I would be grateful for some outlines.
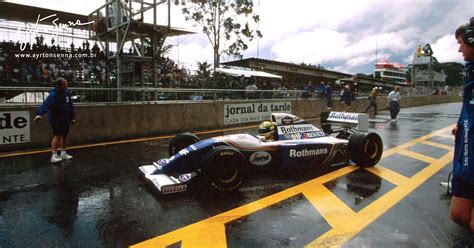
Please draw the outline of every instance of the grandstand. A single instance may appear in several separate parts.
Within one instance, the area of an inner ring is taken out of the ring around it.
[[[0,44],[0,81],[3,86],[50,86],[53,79],[59,77],[65,77],[73,87],[99,87],[120,89],[122,87],[161,87],[171,86],[181,74],[174,62],[161,56],[160,52],[167,37],[191,33],[185,30],[170,27],[170,14],[168,10],[168,25],[157,25],[157,8],[169,6],[169,1],[144,0],[122,0],[113,2],[106,1],[89,15],[84,15],[24,5],[8,2],[0,2],[0,33],[3,40]],[[145,23],[145,15],[151,12],[153,16],[153,23]],[[122,94],[117,90],[116,98],[119,102]],[[58,28],[59,23],[63,23],[62,28]],[[11,92],[8,98],[16,94]]]

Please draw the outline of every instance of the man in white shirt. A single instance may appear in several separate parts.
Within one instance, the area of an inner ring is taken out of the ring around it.
[[[394,90],[391,91],[388,96],[389,104],[391,119],[392,122],[396,121],[397,116],[400,110],[400,98],[401,100],[400,91],[400,86],[395,86]]]

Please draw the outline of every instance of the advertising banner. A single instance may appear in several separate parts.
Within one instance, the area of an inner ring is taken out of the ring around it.
[[[30,119],[30,115],[28,111],[13,111],[11,112],[0,112],[0,145],[8,144],[23,143],[30,142],[30,126],[31,128]]]
[[[235,124],[251,122],[257,122],[267,120],[269,120],[271,113],[275,112],[286,113],[291,113],[291,102],[264,102],[262,103],[250,103],[228,104],[224,104],[224,124]]]

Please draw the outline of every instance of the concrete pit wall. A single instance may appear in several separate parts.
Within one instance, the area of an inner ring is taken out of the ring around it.
[[[271,102],[291,102],[292,113],[303,118],[319,118],[320,112],[326,110],[326,101],[319,99],[294,99],[290,100],[281,99],[277,100],[218,101],[169,103],[162,102],[153,104],[119,104],[97,105],[76,105],[76,125],[71,126],[69,140],[71,145],[120,140],[132,138],[156,136],[166,134],[173,134],[185,131],[220,129],[236,126],[243,124],[224,125],[224,104]],[[4,106],[0,108],[0,112],[19,111],[30,111],[30,143],[6,144],[0,145],[0,153],[4,152],[37,148],[46,148],[50,146],[51,130],[46,114],[41,122],[32,121],[38,106]],[[427,96],[425,97],[402,97],[401,108],[425,105],[461,101],[462,97],[452,96]],[[352,112],[360,112],[364,110],[368,103],[367,99],[359,99],[353,103]],[[386,97],[378,97],[377,102],[380,111],[388,109],[388,102]],[[337,97],[334,101],[334,111],[342,111],[343,107]]]

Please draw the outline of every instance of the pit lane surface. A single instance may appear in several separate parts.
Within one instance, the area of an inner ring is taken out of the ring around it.
[[[57,246],[92,247],[156,246],[227,246],[232,247],[345,245],[350,246],[451,246],[474,245],[474,237],[450,221],[447,216],[450,199],[438,182],[446,180],[451,165],[453,138],[449,135],[450,127],[457,119],[460,103],[402,109],[398,123],[374,122],[370,129],[379,133],[384,141],[385,154],[378,167],[363,170],[353,166],[321,168],[290,173],[255,171],[238,193],[227,197],[219,197],[196,191],[163,197],[158,196],[139,179],[136,167],[166,156],[168,138],[70,150],[75,160],[64,162],[59,166],[48,164],[49,153],[8,156],[0,157],[0,189],[5,193],[0,196],[0,247],[53,247]],[[388,119],[388,113],[384,113],[377,119]],[[214,136],[219,133],[210,133],[200,137]]]

